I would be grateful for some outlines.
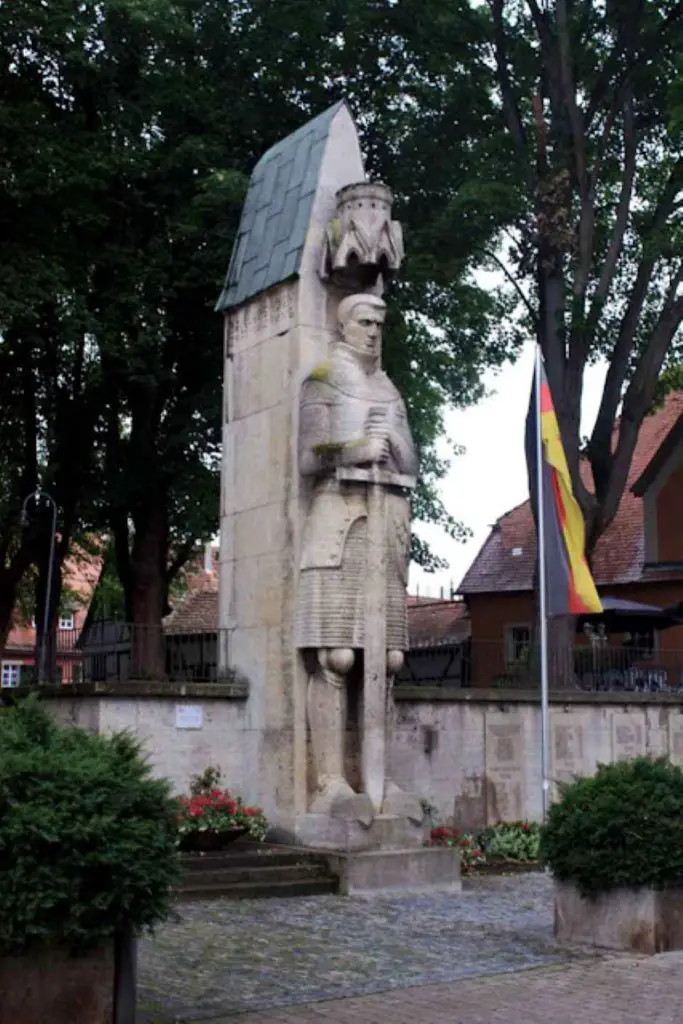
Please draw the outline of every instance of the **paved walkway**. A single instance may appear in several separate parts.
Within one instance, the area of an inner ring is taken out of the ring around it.
[[[477,879],[458,895],[342,899],[338,897],[187,904],[180,908],[179,920],[164,927],[153,941],[142,942],[140,953],[140,1024],[196,1024],[402,1024],[680,1024],[683,1020],[683,953],[653,957],[601,956],[592,951],[559,947],[553,940],[551,883],[545,875]]]
[[[260,1020],[259,1014],[307,1004],[316,1015],[328,1000],[410,989],[414,1007],[428,987],[476,977],[595,958],[595,954],[558,947],[552,936],[552,898],[549,878],[540,874],[482,879],[468,884],[462,894],[359,898],[323,897],[187,904],[179,908],[180,920],[164,927],[153,941],[142,943],[140,954],[140,1024],[168,1024],[173,1021],[199,1022],[229,1016]],[[399,1003],[409,995],[400,993]]]
[[[350,998],[268,1013],[248,1014],[238,1018],[240,1024],[419,1024],[679,1024],[683,1018],[683,954],[675,953],[649,958],[622,958],[558,967],[466,980],[453,984],[414,988],[361,998]],[[234,1024],[236,1017],[230,1017],[214,1024]]]

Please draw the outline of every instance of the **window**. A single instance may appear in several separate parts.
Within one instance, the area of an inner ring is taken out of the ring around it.
[[[70,631],[74,630],[74,617],[73,612],[65,615],[60,615],[58,622],[58,626],[59,630]]]
[[[532,627],[526,624],[521,625],[511,625],[507,626],[505,631],[506,649],[506,660],[508,665],[515,665],[528,662],[532,640]]]
[[[21,663],[16,663],[3,661],[1,668],[1,688],[12,688],[18,686],[21,678]]]
[[[654,657],[656,649],[656,631],[652,628],[633,632],[627,637],[624,646],[633,653],[636,660],[641,661],[651,660]]]

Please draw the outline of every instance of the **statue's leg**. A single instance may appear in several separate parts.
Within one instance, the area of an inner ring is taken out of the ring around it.
[[[322,649],[317,653],[318,663],[316,672],[310,677],[307,702],[312,749],[316,773],[317,793],[314,799],[312,809],[329,811],[332,803],[340,798],[353,796],[353,791],[344,776],[344,744],[347,710],[346,676],[354,663],[354,652],[350,649]]]
[[[417,824],[423,823],[424,812],[418,798],[402,790],[392,779],[388,770],[386,779],[384,799],[382,809],[382,813],[407,818]],[[402,669],[405,660],[403,650],[387,650],[387,720],[389,720],[389,713],[393,699],[393,685],[395,677]]]

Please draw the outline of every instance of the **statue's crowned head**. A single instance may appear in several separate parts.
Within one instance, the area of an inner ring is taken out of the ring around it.
[[[382,299],[372,294],[361,293],[346,297],[339,303],[337,317],[343,342],[368,360],[379,361],[381,354],[382,330],[386,314],[386,305]]]

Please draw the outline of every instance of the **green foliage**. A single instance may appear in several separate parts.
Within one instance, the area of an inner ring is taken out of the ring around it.
[[[550,0],[546,3],[493,0],[486,7],[488,54],[499,98],[507,181],[512,178],[519,187],[506,190],[510,209],[504,248],[512,293],[518,294],[520,315],[542,347],[576,495],[586,518],[589,555],[618,510],[642,422],[667,387],[675,386],[676,375],[660,376],[681,359],[683,308],[683,235],[681,231],[680,191],[683,184],[683,138],[681,127],[683,9],[677,0],[601,2],[594,0]],[[581,397],[585,369],[600,358],[610,367],[589,443],[580,442]],[[492,162],[476,187],[490,187],[502,170],[501,162]],[[590,462],[593,490],[589,490],[580,468],[579,452]]]
[[[392,313],[386,335],[386,364],[405,397],[423,461],[415,513],[461,535],[454,513],[439,501],[436,488],[446,466],[433,455],[445,404],[476,401],[483,369],[513,353],[519,338],[507,325],[505,298],[473,284],[468,267],[507,219],[518,184],[503,170],[481,186],[481,167],[493,164],[502,151],[486,64],[481,59],[486,20],[462,1],[420,0],[368,4],[361,0],[312,5],[295,0],[108,0],[95,4],[15,0],[0,6],[0,47],[7,57],[0,70],[0,129],[3,145],[0,233],[0,381],[5,382],[0,403],[0,557],[13,568],[1,592],[9,594],[30,560],[45,563],[46,522],[22,539],[15,525],[19,503],[39,479],[49,486],[59,504],[64,557],[74,529],[110,530],[127,611],[156,626],[169,584],[200,541],[212,536],[217,526],[221,398],[222,324],[212,308],[228,263],[249,174],[264,150],[344,94],[357,118],[370,175],[391,183],[409,241],[406,269],[390,297]],[[429,564],[432,553],[417,544],[414,555]],[[131,597],[146,592],[139,608]]]
[[[443,846],[457,849],[460,855],[461,868],[465,872],[471,871],[478,866],[486,863],[486,854],[477,836],[470,832],[462,832],[456,828],[437,825],[430,830],[430,836],[425,845],[430,846]]]
[[[178,880],[177,829],[177,804],[166,781],[154,779],[137,743],[129,735],[94,736],[76,728],[60,728],[33,698],[0,711],[0,955],[22,951],[43,943],[60,943],[77,952],[110,939],[120,928],[131,927],[140,932],[164,920],[170,910],[171,887]]]
[[[494,860],[499,859],[523,862],[531,862],[539,860],[539,852],[541,829],[539,823],[526,821],[500,822],[488,827],[478,834],[478,839],[487,856],[487,860]]]
[[[552,805],[541,838],[541,855],[557,879],[574,884],[586,897],[620,887],[652,887],[660,889],[683,884],[683,770],[664,759],[638,758],[599,766],[595,776],[580,779],[562,787],[561,800]]]

